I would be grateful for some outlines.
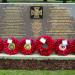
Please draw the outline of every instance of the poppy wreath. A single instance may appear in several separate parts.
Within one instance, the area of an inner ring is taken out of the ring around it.
[[[52,37],[47,36],[46,34],[45,36],[41,36],[36,39],[36,48],[39,54],[43,56],[47,56],[51,54],[52,54],[53,50],[54,39],[53,41]]]
[[[71,53],[75,54],[75,39],[73,39],[72,41],[71,39],[71,44],[70,49],[71,47]]]
[[[22,54],[26,55],[30,55],[34,53],[35,51],[35,43],[33,39],[31,38],[23,38],[20,42],[20,50]]]
[[[3,49],[3,41],[1,37],[0,39],[0,53],[2,53]]]
[[[70,49],[71,44],[69,40],[63,39],[57,39],[54,45],[54,49],[56,54],[60,55],[64,55],[65,56],[71,53],[71,47]]]
[[[7,38],[3,43],[4,45],[4,49],[3,49],[6,54],[13,55],[18,53],[19,47],[19,42],[16,38],[12,37],[11,38]]]

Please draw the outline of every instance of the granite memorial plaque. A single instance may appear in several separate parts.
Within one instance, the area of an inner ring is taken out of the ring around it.
[[[4,37],[3,38],[10,36],[16,36],[18,38],[27,37],[31,37],[35,38],[41,35],[49,35],[56,39],[57,38],[62,38],[60,37],[67,38],[74,38],[75,36],[75,9],[74,11],[75,5],[73,4],[67,4],[69,5],[65,4],[1,4],[0,7],[0,11],[1,9],[0,14],[0,37]]]

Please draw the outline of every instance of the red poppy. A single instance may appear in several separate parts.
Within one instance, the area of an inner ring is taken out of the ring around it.
[[[3,50],[3,41],[1,37],[0,40],[0,54]]]
[[[31,38],[23,38],[20,43],[20,50],[22,54],[27,55],[33,54],[35,50],[35,43],[33,39]]]
[[[64,39],[57,39],[54,45],[54,49],[56,54],[61,55],[67,55],[71,53],[70,45],[71,47],[71,45],[69,40]],[[68,44],[64,45],[61,43],[65,40],[66,40],[66,43]]]
[[[12,37],[7,39],[6,39],[3,44],[4,44],[4,49],[3,49],[5,53],[10,55],[17,54],[19,49],[19,42],[16,38]],[[10,40],[10,41],[9,42],[9,40]],[[12,41],[12,42],[11,43],[11,41]]]
[[[71,39],[71,44],[70,49],[71,47],[71,53],[75,54],[75,39],[73,39],[72,41]]]
[[[53,50],[54,39],[53,41],[52,37],[50,37],[46,35],[44,36],[38,37],[36,41],[36,47],[37,51],[41,54],[40,55],[44,56],[48,56],[48,55],[52,54]]]

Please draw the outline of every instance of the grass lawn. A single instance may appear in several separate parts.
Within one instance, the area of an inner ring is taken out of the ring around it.
[[[59,71],[61,70],[53,71],[41,70],[35,70],[31,71],[27,70],[0,70],[0,75],[75,75],[75,70],[65,70]]]

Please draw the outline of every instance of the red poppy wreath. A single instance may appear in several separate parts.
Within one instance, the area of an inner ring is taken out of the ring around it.
[[[38,37],[36,41],[36,48],[40,55],[44,56],[48,56],[48,55],[52,54],[53,50],[54,39],[53,41],[52,37],[50,37],[46,35],[44,36]]]
[[[3,41],[1,37],[0,39],[0,53],[2,53],[3,49]]]
[[[75,39],[73,39],[72,41],[71,39],[71,44],[70,49],[71,47],[71,53],[75,54]]]
[[[56,54],[61,55],[65,55],[63,56],[70,54],[71,52],[70,45],[71,45],[69,40],[65,39],[57,39],[54,45],[54,49]]]
[[[12,37],[7,39],[6,39],[3,44],[4,44],[4,49],[3,49],[5,53],[10,55],[17,54],[19,49],[19,42],[16,38]]]
[[[20,43],[20,50],[22,54],[27,55],[33,54],[35,50],[35,43],[33,39],[31,38],[23,38]]]

